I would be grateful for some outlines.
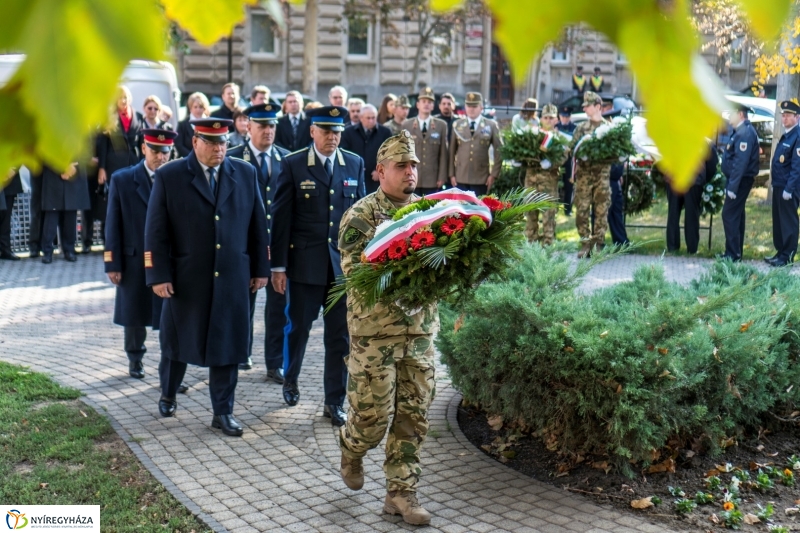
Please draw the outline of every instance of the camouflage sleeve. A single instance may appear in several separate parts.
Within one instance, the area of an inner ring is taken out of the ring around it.
[[[367,244],[374,229],[367,220],[358,216],[366,213],[365,206],[359,205],[359,202],[346,212],[341,222],[338,238],[338,247],[341,253],[341,265],[342,271],[345,276],[349,275],[352,270],[353,265],[361,262],[361,255]]]

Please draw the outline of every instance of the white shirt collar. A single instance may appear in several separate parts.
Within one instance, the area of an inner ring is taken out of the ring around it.
[[[209,179],[208,172],[209,167],[205,165],[198,160],[198,162],[200,165],[207,180]],[[217,167],[212,167],[214,168],[216,172],[216,176],[219,176],[219,170],[220,166],[215,166]]]
[[[312,144],[313,148],[316,153],[317,158],[320,160],[324,168],[326,160],[331,159],[331,161],[332,167],[334,162],[333,159],[336,154],[336,152],[335,152],[329,156],[326,156],[322,154],[317,150],[316,145]]]
[[[149,178],[152,180],[155,173],[155,171],[151,170],[148,166],[146,160],[144,163],[144,167],[147,173]]]
[[[797,125],[793,126],[792,127],[785,130],[784,134],[787,134],[797,127]]]
[[[430,129],[431,119],[433,117],[429,116],[426,120],[421,119],[418,114],[417,119],[417,120],[421,129],[423,124],[427,125],[426,126],[426,129]]]

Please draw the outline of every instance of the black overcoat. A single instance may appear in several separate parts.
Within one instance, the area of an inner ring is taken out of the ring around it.
[[[55,171],[48,167],[43,167],[41,175],[32,179],[41,179],[41,211],[74,211],[91,209],[88,180],[83,165],[78,165],[77,172],[72,178],[65,180],[61,178],[61,173]]]

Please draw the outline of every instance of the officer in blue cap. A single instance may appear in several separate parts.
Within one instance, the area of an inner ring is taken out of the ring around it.
[[[238,158],[250,163],[255,167],[258,175],[260,192],[265,205],[268,229],[271,233],[272,205],[283,160],[289,152],[274,144],[276,136],[277,114],[281,107],[280,103],[274,100],[265,103],[252,106],[244,110],[244,114],[249,118],[248,126],[249,142],[228,151],[227,156]],[[284,328],[286,324],[285,308],[286,304],[285,295],[276,292],[270,283],[266,285],[267,301],[265,312],[266,333],[265,338],[265,360],[267,371],[266,379],[283,385],[283,356]],[[256,293],[251,293],[251,322],[250,327],[251,337],[247,363],[240,365],[239,370],[248,370],[252,368],[253,329],[255,312]]]
[[[776,267],[791,264],[797,250],[800,221],[798,217],[798,208],[800,204],[800,134],[797,127],[800,105],[793,101],[788,100],[780,102],[781,118],[785,131],[777,144],[772,156],[771,169],[772,200],[773,242],[777,254],[764,260],[770,265]]]
[[[272,285],[276,292],[286,294],[288,322],[284,347],[284,365],[285,377],[283,396],[287,404],[296,406],[300,397],[298,380],[311,326],[326,302],[337,276],[342,275],[338,245],[338,230],[343,213],[365,195],[364,163],[360,156],[338,148],[349,110],[339,106],[328,106],[311,110],[307,114],[311,121],[310,130],[313,142],[310,146],[288,155],[283,162],[272,211],[271,254]],[[333,309],[324,315],[325,370],[324,375],[325,406],[324,413],[337,426],[343,426],[346,416],[342,408],[345,393],[347,374],[344,359],[349,351],[349,338],[346,320],[346,302],[342,297]]]

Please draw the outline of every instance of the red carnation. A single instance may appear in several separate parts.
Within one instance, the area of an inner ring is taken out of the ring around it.
[[[445,235],[451,235],[457,232],[462,230],[464,227],[464,223],[460,219],[453,217],[449,217],[442,223],[441,230]]]
[[[436,239],[435,235],[429,231],[423,231],[414,235],[411,239],[411,246],[414,250],[418,250],[422,248],[431,246],[435,243]]]
[[[388,260],[388,256],[387,251],[385,251],[377,257],[374,262],[379,263],[384,263]]]
[[[408,249],[408,245],[405,239],[398,239],[391,242],[387,251],[389,259],[396,260],[401,259],[407,255]]]
[[[484,204],[486,206],[492,211],[498,211],[504,207],[504,203],[495,198],[491,197],[486,197],[481,200]]]

